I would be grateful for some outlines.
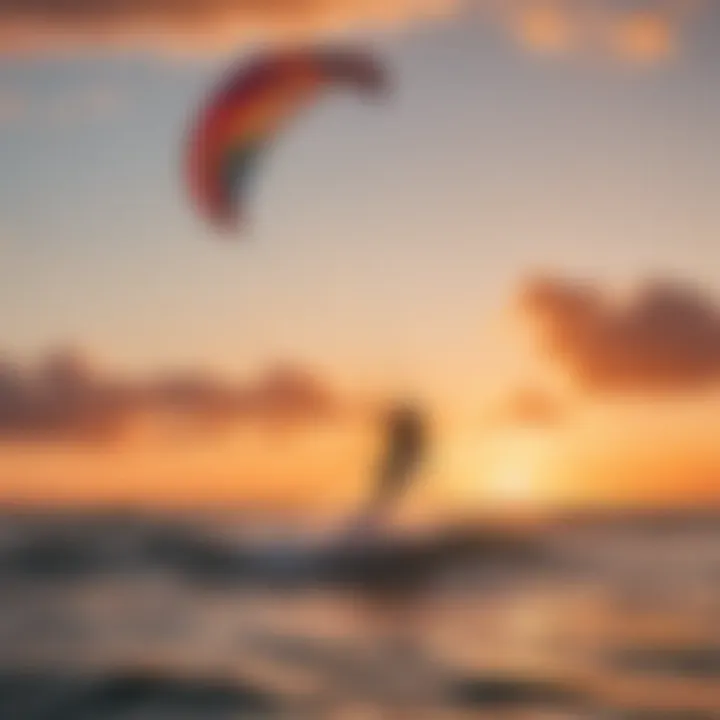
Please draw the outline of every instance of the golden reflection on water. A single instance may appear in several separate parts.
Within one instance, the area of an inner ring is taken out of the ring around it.
[[[472,584],[458,590],[441,584],[388,606],[357,593],[306,588],[296,591],[253,590],[232,585],[213,587],[188,584],[166,573],[109,574],[77,582],[37,584],[17,582],[0,588],[0,669],[28,667],[87,673],[115,673],[128,667],[145,674],[167,673],[179,677],[218,677],[257,684],[286,700],[332,708],[330,717],[386,717],[396,695],[415,709],[413,717],[506,717],[535,719],[568,717],[595,719],[588,709],[629,712],[633,708],[651,710],[704,711],[708,717],[720,717],[720,618],[716,572],[717,548],[714,544],[705,569],[692,583],[674,567],[664,575],[662,554],[655,559],[661,581],[649,590],[630,573],[516,576],[508,585]],[[447,687],[485,683],[498,679],[516,684],[519,694],[534,683],[561,693],[581,693],[584,705],[562,701],[550,709],[532,700],[503,709],[486,707],[486,699],[451,701]],[[625,665],[617,658],[626,651],[641,651],[641,659]],[[649,568],[645,554],[639,566]]]

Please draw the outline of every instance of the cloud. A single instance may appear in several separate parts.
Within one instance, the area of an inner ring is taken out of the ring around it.
[[[649,282],[625,299],[614,298],[589,284],[554,278],[538,278],[526,282],[517,299],[525,317],[533,323],[541,351],[552,361],[567,372],[574,381],[587,390],[609,392],[664,392],[702,389],[720,381],[720,305],[695,287],[664,281]]]
[[[131,381],[103,374],[77,352],[64,351],[50,354],[30,366],[5,361],[0,363],[0,441],[114,441],[133,435],[140,427],[162,433],[170,432],[197,433],[222,430],[242,425],[251,425],[276,428],[294,427],[336,416],[340,411],[340,401],[324,383],[309,372],[290,366],[279,366],[251,382],[229,383],[203,373],[166,373],[157,377]]]
[[[648,0],[632,3],[622,3],[609,0],[516,0],[499,6],[499,16],[513,39],[524,49],[545,54],[583,53],[636,64],[655,64],[671,56],[682,43],[686,23],[708,7],[704,0]]]
[[[566,409],[558,399],[544,390],[533,387],[525,387],[516,390],[501,401],[490,415],[489,422],[494,425],[509,425],[523,427],[542,428],[555,427],[564,423],[566,416]]]
[[[670,18],[648,12],[638,12],[617,19],[610,27],[608,39],[611,51],[620,58],[639,63],[654,63],[670,56],[674,53],[678,41],[673,23]]]
[[[685,20],[707,5],[704,0],[646,0],[629,4],[612,0],[143,0],[0,0],[0,45],[3,53],[31,54],[89,50],[140,49],[173,54],[228,52],[247,42],[270,38],[322,35],[347,29],[392,27],[465,14],[497,25],[526,50],[557,53],[588,50],[643,63],[665,57],[676,45]]]
[[[461,0],[143,0],[115,0],[108,2],[93,0],[0,0],[0,46],[7,52],[29,53],[85,47],[108,48],[129,46],[177,52],[192,50],[229,50],[242,42],[272,35],[292,35],[328,32],[355,26],[388,26],[411,19],[429,18],[455,10]]]
[[[537,2],[513,3],[505,9],[508,27],[511,37],[524,48],[539,52],[556,54],[566,52],[576,47],[579,40],[579,24],[573,8],[565,3],[555,2]]]

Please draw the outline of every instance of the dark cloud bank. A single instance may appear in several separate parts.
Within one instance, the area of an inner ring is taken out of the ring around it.
[[[588,390],[610,392],[660,392],[693,391],[708,388],[720,381],[720,304],[696,287],[663,280],[647,282],[629,300],[615,300],[592,284],[551,277],[541,277],[527,281],[519,294],[520,308],[535,322],[540,349],[552,361],[566,370],[577,383]]]
[[[339,401],[325,383],[311,373],[290,365],[277,366],[250,382],[232,384],[199,372],[171,373],[134,381],[114,377],[97,369],[76,352],[65,351],[51,354],[31,366],[0,360],[0,440],[74,440],[107,441],[118,439],[144,419],[184,425],[199,430],[216,430],[242,424],[298,425],[329,417],[339,411]]]

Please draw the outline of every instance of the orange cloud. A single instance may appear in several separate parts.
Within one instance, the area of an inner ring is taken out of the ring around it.
[[[508,395],[498,406],[492,414],[490,419],[493,424],[541,428],[555,427],[563,424],[567,415],[567,409],[559,399],[542,389],[534,387],[523,387]]]
[[[301,425],[335,416],[340,410],[340,401],[324,382],[310,373],[291,366],[281,366],[250,382],[230,383],[202,373],[164,373],[160,377],[131,381],[101,373],[78,353],[61,352],[49,355],[38,363],[28,367],[9,362],[0,363],[0,441],[75,441],[110,442],[122,439],[144,427],[163,434],[181,431],[183,435],[211,432],[241,425],[261,425],[265,427],[284,427]]]
[[[679,43],[678,36],[687,17],[708,5],[702,0],[647,0],[631,10],[612,0],[144,0],[115,0],[106,3],[95,0],[0,0],[0,47],[4,53],[56,53],[60,51],[134,49],[174,54],[231,52],[243,44],[271,38],[316,36],[349,29],[394,27],[466,13],[497,24],[523,48],[548,53],[575,51],[600,52],[632,61],[646,62],[663,58]]]
[[[500,15],[510,34],[522,48],[535,52],[556,54],[578,52],[642,64],[652,64],[667,58],[681,45],[685,22],[707,7],[703,0],[646,0],[630,9],[610,0],[516,0],[498,5]]]
[[[659,393],[701,389],[720,382],[720,305],[696,288],[666,281],[649,282],[625,302],[614,300],[593,285],[554,278],[538,278],[526,283],[519,295],[519,306],[534,323],[540,350],[551,362],[564,369],[574,381],[587,390],[604,392]]]
[[[677,34],[671,18],[662,15],[649,12],[639,12],[620,17],[611,24],[609,41],[610,47],[614,54],[621,58],[640,63],[652,63],[665,59],[675,51],[677,43]]]
[[[98,2],[94,0],[69,0],[60,3],[55,0],[0,0],[0,46],[6,52],[31,53],[93,47],[98,48],[131,47],[176,52],[203,50],[222,51],[234,48],[240,43],[259,39],[269,35],[292,36],[339,31],[348,27],[393,25],[412,19],[432,18],[455,10],[462,0],[161,0]]]
[[[565,52],[573,48],[579,40],[578,33],[578,24],[573,12],[565,3],[547,0],[543,2],[519,3],[509,10],[509,27],[511,34],[521,46],[536,51],[547,53],[558,53]]]

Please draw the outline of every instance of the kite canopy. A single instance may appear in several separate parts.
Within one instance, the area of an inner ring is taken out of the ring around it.
[[[365,94],[377,94],[384,89],[386,82],[384,71],[377,61],[367,54],[346,50],[302,50],[264,56],[233,70],[201,110],[189,140],[187,173],[190,191],[199,213],[218,229],[233,229],[241,225],[246,214],[245,197],[248,186],[265,151],[291,119],[316,100],[324,91],[337,86],[349,86]]]

